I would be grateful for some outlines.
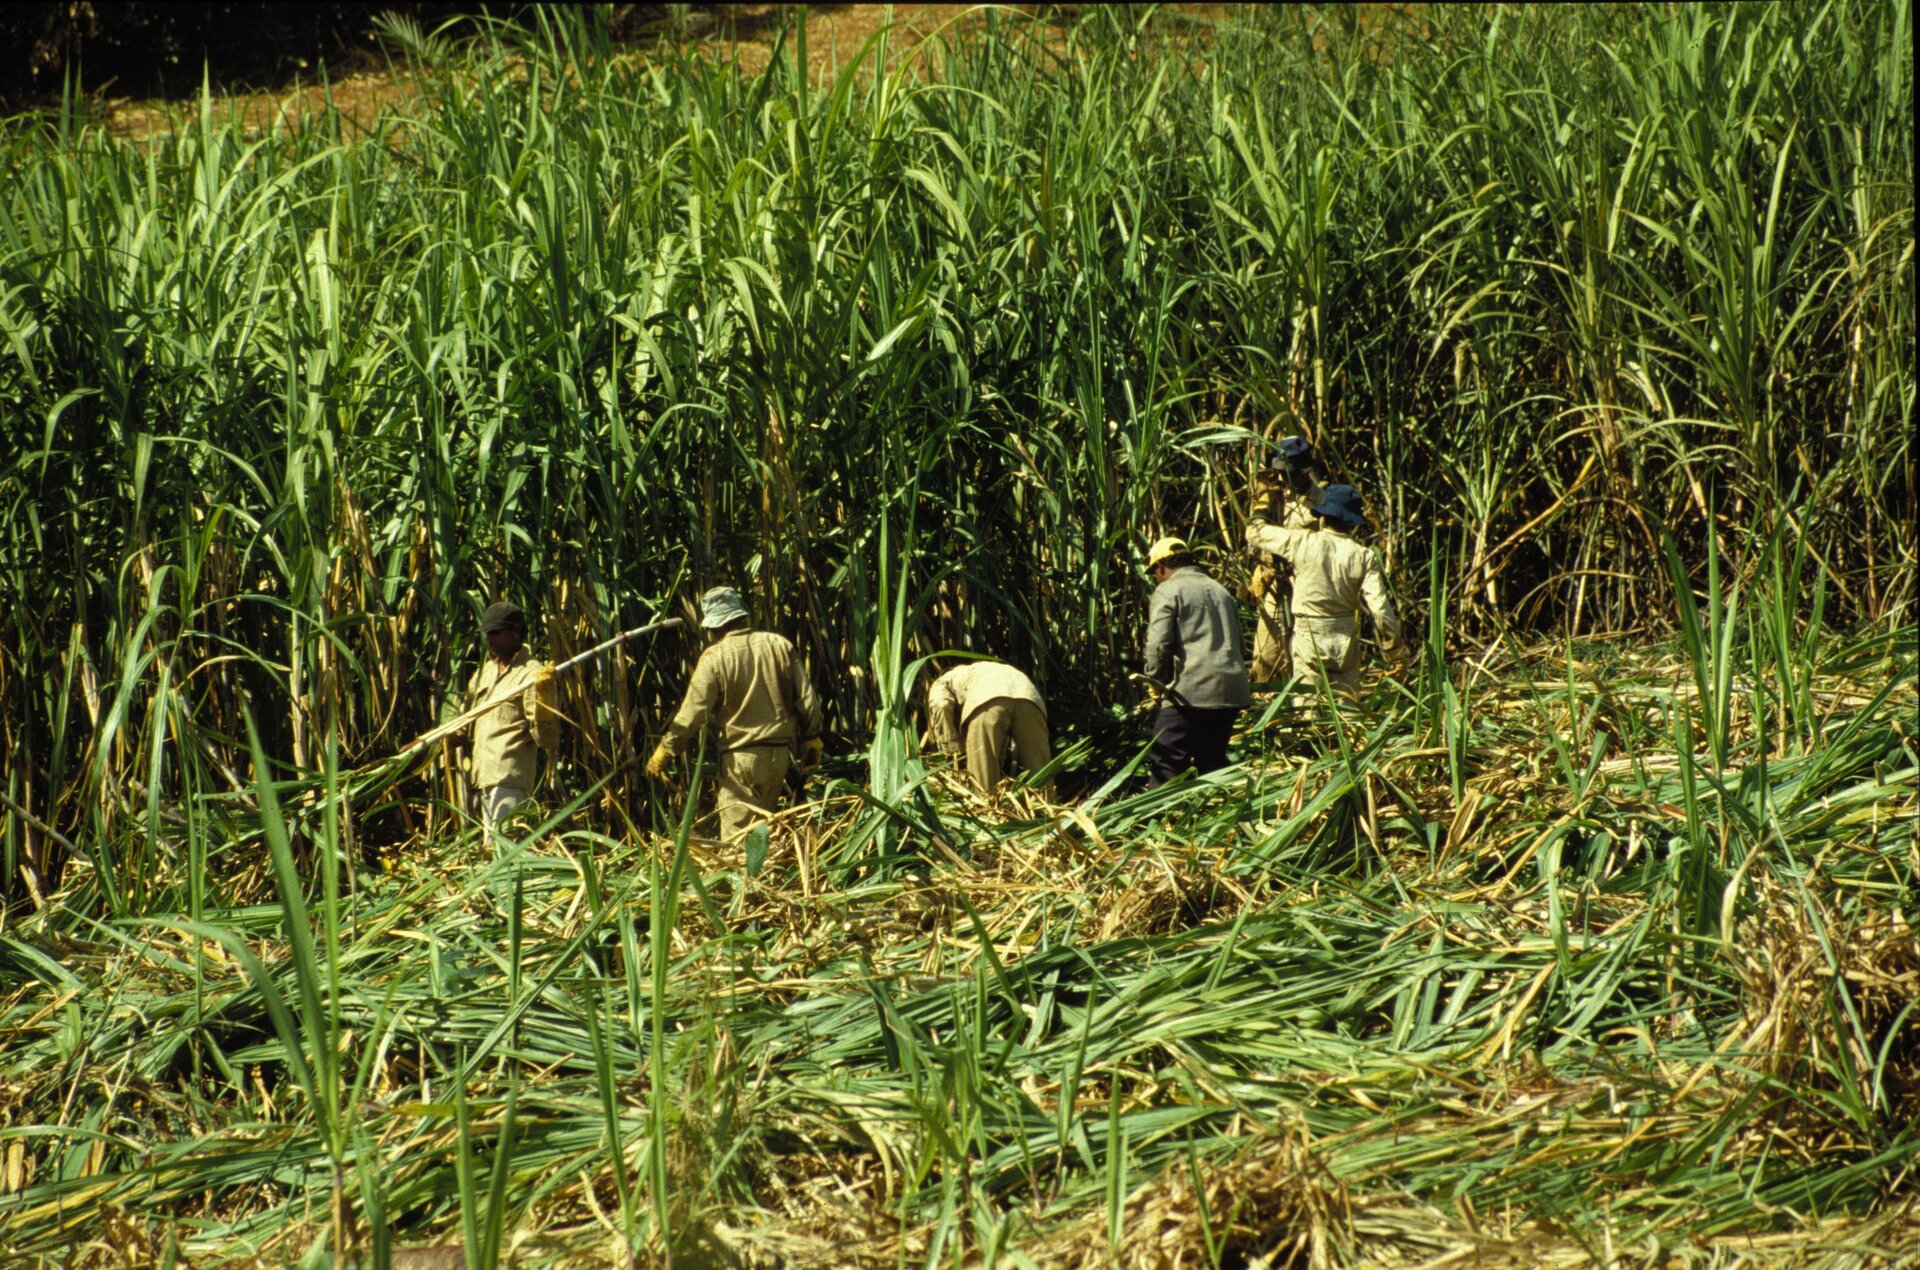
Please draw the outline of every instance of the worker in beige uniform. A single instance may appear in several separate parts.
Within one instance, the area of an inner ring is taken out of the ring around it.
[[[558,717],[550,667],[525,650],[526,618],[518,605],[498,601],[484,610],[480,625],[489,647],[488,657],[470,679],[464,697],[448,703],[447,717],[478,709],[470,725],[452,736],[456,744],[470,746],[470,778],[478,794],[480,817],[487,829],[494,829],[534,789],[539,753],[554,754]]]
[[[1022,768],[1029,773],[1038,772],[1052,759],[1045,703],[1029,676],[1002,661],[968,661],[940,675],[930,686],[927,700],[928,736],[947,754],[964,754],[967,774],[980,793],[990,796],[1000,790],[1009,743]],[[1052,799],[1050,784],[1039,791],[1044,798]]]
[[[722,838],[739,836],[777,808],[795,746],[799,749],[801,775],[811,775],[822,758],[821,715],[816,695],[790,641],[775,633],[748,629],[748,615],[737,589],[718,586],[702,596],[702,624],[715,638],[699,659],[680,708],[644,768],[650,778],[664,781],[671,760],[693,748],[701,732],[711,725],[717,733],[717,810]]]
[[[1294,623],[1291,646],[1295,672],[1303,686],[1316,687],[1323,683],[1349,699],[1357,695],[1361,658],[1359,614],[1363,608],[1370,613],[1384,652],[1402,661],[1406,652],[1400,626],[1385,584],[1378,553],[1356,541],[1353,534],[1368,527],[1355,488],[1337,484],[1325,490],[1313,510],[1322,528],[1309,530],[1273,525],[1257,506],[1247,534],[1247,547],[1279,556],[1291,566],[1293,577],[1292,607]]]
[[[1257,610],[1251,679],[1261,685],[1285,679],[1290,674],[1291,606],[1291,578],[1283,560],[1268,552],[1260,552],[1248,586]],[[1262,472],[1254,484],[1255,512],[1283,528],[1312,531],[1320,526],[1313,509],[1325,492],[1318,479],[1318,465],[1309,443],[1300,436],[1287,436],[1278,443],[1282,467]]]

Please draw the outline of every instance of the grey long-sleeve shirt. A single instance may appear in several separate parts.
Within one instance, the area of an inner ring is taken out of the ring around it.
[[[1232,595],[1195,565],[1176,569],[1154,592],[1150,604],[1144,662],[1145,675],[1168,687],[1168,701],[1203,708],[1247,708],[1251,699],[1238,606]]]

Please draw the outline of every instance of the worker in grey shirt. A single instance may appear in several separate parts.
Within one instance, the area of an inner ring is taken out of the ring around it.
[[[1185,540],[1168,536],[1150,547],[1148,562],[1157,586],[1151,598],[1143,669],[1160,694],[1160,706],[1154,718],[1154,742],[1148,756],[1151,786],[1160,785],[1190,767],[1204,773],[1225,766],[1227,746],[1237,715],[1252,703],[1238,606],[1232,595],[1197,566]]]

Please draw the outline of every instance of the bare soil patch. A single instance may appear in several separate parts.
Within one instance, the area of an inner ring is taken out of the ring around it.
[[[350,131],[369,129],[382,110],[416,97],[422,90],[418,75],[404,67],[387,70],[352,72],[326,84],[295,84],[280,89],[233,93],[216,99],[214,111],[223,121],[237,115],[247,131],[303,127],[323,116],[330,103]],[[807,61],[815,81],[827,81],[855,59],[874,34],[891,23],[897,41],[890,53],[892,60],[911,55],[919,42],[947,26],[970,27],[984,23],[984,11],[974,6],[930,4],[842,4],[810,6],[806,24]],[[786,31],[778,4],[723,5],[725,16],[694,13],[682,31],[683,47],[699,44],[716,57],[736,56],[743,71],[757,73],[766,69]],[[106,125],[111,134],[136,141],[175,130],[198,115],[197,99],[108,99],[101,105]],[[629,56],[644,57],[646,45],[636,45]],[[1219,6],[1176,6],[1197,9]]]

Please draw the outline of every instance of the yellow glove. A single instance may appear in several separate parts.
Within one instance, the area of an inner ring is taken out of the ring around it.
[[[1275,579],[1275,574],[1271,565],[1261,564],[1253,570],[1248,582],[1248,590],[1256,603],[1263,602]]]
[[[816,737],[805,740],[802,744],[798,769],[803,777],[809,776],[818,769],[824,755],[824,744],[821,738]]]
[[[645,765],[644,772],[649,779],[663,783],[668,777],[668,769],[672,756],[664,740],[655,749]]]

